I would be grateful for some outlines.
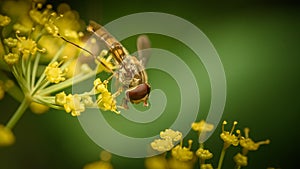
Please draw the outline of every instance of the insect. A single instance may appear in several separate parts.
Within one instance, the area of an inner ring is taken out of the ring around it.
[[[121,90],[119,91],[125,90],[125,97],[123,101],[122,107],[126,109],[128,108],[127,102],[130,102],[136,104],[143,102],[143,106],[148,106],[148,100],[151,88],[148,82],[147,74],[144,68],[149,56],[149,52],[142,50],[145,49],[150,48],[150,42],[148,38],[144,35],[139,37],[137,41],[137,45],[139,56],[140,61],[135,57],[130,55],[127,50],[123,47],[121,43],[114,38],[111,34],[100,25],[91,20],[87,30],[92,33],[98,38],[103,41],[109,50],[113,57],[116,68],[115,70],[111,70],[111,69],[106,63],[102,62],[99,58],[94,56],[91,52],[71,42],[72,44],[86,51],[92,55],[107,69],[113,74],[122,85]],[[65,41],[70,42],[64,38],[60,37]]]

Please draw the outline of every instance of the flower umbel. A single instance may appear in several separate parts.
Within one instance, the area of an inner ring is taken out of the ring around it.
[[[222,127],[222,133],[220,135],[221,138],[224,142],[224,147],[227,148],[231,145],[236,146],[239,144],[240,132],[240,130],[236,130],[236,133],[239,135],[237,136],[234,134],[233,134],[235,127],[236,126],[238,122],[236,121],[234,121],[233,126],[234,127],[232,127],[230,132],[226,131],[225,130],[224,128],[227,123],[228,122],[224,121]]]
[[[152,142],[151,143],[151,147],[155,150],[160,151],[158,152],[163,152],[171,150],[174,146],[174,145],[171,138],[166,138],[168,139],[156,139]]]
[[[172,141],[177,142],[175,141],[180,141],[182,138],[182,133],[178,131],[176,131],[169,129],[164,130],[166,131],[161,131],[160,133],[160,137],[163,139],[165,139],[170,138]]]
[[[157,139],[155,140],[151,143],[151,147],[155,150],[162,152],[168,151],[172,149],[174,146],[174,142],[178,141],[182,139],[182,133],[178,131],[175,131],[171,129],[166,129],[165,131],[161,131],[160,134],[161,139]]]
[[[240,138],[240,144],[242,148],[243,146],[242,153],[238,153],[234,156],[234,160],[236,164],[236,168],[240,168],[248,165],[248,159],[247,155],[249,151],[254,151],[258,150],[259,146],[265,144],[269,144],[270,142],[270,140],[268,139],[264,141],[254,142],[250,137],[249,139],[249,135],[250,129],[249,128],[245,128],[244,130],[245,136]]]
[[[195,131],[197,131],[201,133],[202,132],[208,132],[213,130],[214,126],[215,125],[207,123],[203,120],[202,120],[198,122],[193,122],[191,126],[191,128]]]
[[[188,142],[189,146],[187,147],[182,147],[182,142],[178,145],[172,149],[172,156],[176,159],[180,161],[187,161],[192,159],[194,154],[193,153],[190,149],[191,149],[192,143],[193,141],[192,140],[188,140]]]
[[[245,156],[248,152],[249,151],[254,151],[258,150],[259,146],[265,144],[269,144],[270,142],[270,140],[268,139],[264,141],[254,142],[250,137],[249,139],[249,135],[250,129],[249,128],[245,128],[244,130],[245,136],[240,139],[240,144],[243,148],[243,153]]]
[[[152,157],[145,160],[145,164],[147,169],[191,169],[195,167],[194,165],[195,161],[199,161],[199,169],[212,169],[214,168],[212,163],[206,163],[206,160],[212,159],[214,155],[209,150],[204,148],[204,143],[199,141],[199,147],[195,153],[194,157],[194,153],[191,149],[192,145],[192,140],[188,140],[189,146],[187,147],[183,147],[182,133],[174,131],[170,129],[166,129],[165,131],[161,131],[160,134],[161,139],[156,139],[151,143],[151,147],[156,150],[160,150],[163,154]],[[217,169],[221,169],[225,155],[227,149],[232,145],[236,147],[240,144],[243,148],[242,153],[237,153],[233,158],[236,164],[235,168],[238,169],[248,164],[248,158],[246,155],[248,151],[252,151],[257,150],[260,145],[265,144],[269,144],[270,140],[262,141],[256,143],[249,138],[249,129],[245,127],[245,137],[242,137],[240,130],[234,130],[237,124],[234,120],[233,125],[230,131],[225,131],[225,126],[227,122],[223,120],[222,127],[222,132],[219,137],[224,141],[224,143],[218,163]],[[205,132],[212,129],[213,127],[211,124],[208,128],[204,127],[206,122],[202,119],[200,122],[196,122],[191,125],[192,129],[199,132]],[[170,151],[172,155],[168,155],[170,148],[174,146],[173,141],[180,140],[181,140],[179,145],[177,145]],[[198,156],[198,160],[196,159]]]
[[[68,93],[66,89],[85,80],[95,76],[96,74],[101,73],[93,61],[86,62],[80,57],[87,57],[79,55],[81,49],[73,45],[82,43],[81,37],[88,36],[83,34],[84,25],[76,11],[72,10],[67,4],[58,5],[57,12],[50,4],[45,5],[36,1],[26,1],[22,2],[16,1],[5,1],[0,5],[3,5],[4,14],[0,14],[0,50],[1,54],[0,61],[1,66],[0,69],[0,100],[4,97],[5,91],[22,104],[19,107],[8,122],[3,131],[11,131],[28,107],[35,113],[40,114],[45,112],[50,108],[64,110],[74,116],[78,116],[88,108],[98,108],[118,113],[115,97],[107,88],[108,79],[103,81],[103,85],[99,85],[95,88],[91,88],[81,93]],[[6,82],[11,82],[14,81],[18,83],[10,87],[6,86]],[[7,72],[11,72],[12,76],[7,76]],[[98,99],[93,101],[92,96]],[[11,77],[15,78],[12,81]]]
[[[214,156],[213,155],[209,150],[201,148],[200,148],[196,151],[196,155],[202,160],[205,160],[210,159]]]
[[[235,155],[234,158],[233,158],[237,166],[247,166],[248,162],[248,160],[247,156],[243,155],[239,153]]]
[[[230,131],[225,131],[225,126],[227,123],[227,121],[223,121],[222,128],[222,133],[220,135],[221,138],[224,142],[220,157],[218,165],[218,169],[222,169],[221,168],[223,161],[227,148],[228,148],[232,145],[234,146],[238,146],[239,142],[240,134],[240,130],[236,130],[237,136],[233,133],[236,125],[239,123],[236,121],[233,122],[233,125]]]

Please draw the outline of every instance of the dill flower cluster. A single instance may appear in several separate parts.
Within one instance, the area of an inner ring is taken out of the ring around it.
[[[6,1],[2,3],[0,17],[0,99],[4,98],[6,93],[10,95],[21,103],[6,125],[1,125],[0,130],[0,145],[8,145],[14,142],[12,130],[25,111],[29,108],[36,114],[42,114],[52,108],[65,111],[73,116],[78,116],[88,108],[99,108],[105,111],[119,112],[116,105],[115,96],[107,88],[108,80],[104,80],[96,79],[93,87],[82,93],[68,93],[66,89],[87,79],[95,76],[103,71],[94,65],[100,64],[93,57],[84,55],[80,55],[81,50],[74,44],[83,44],[83,38],[87,36],[84,32],[85,28],[85,24],[79,17],[78,13],[70,8],[68,4],[60,4],[55,11],[50,3],[46,5],[37,1]],[[81,59],[81,57],[89,57],[93,59]],[[110,60],[105,61],[110,63]],[[108,63],[106,65],[113,65]],[[70,40],[73,44],[69,43]]]
[[[194,154],[191,150],[193,140],[188,140],[188,147],[183,147],[183,142],[182,133],[178,131],[175,131],[171,129],[166,129],[165,131],[161,131],[160,134],[161,139],[157,139],[155,140],[150,144],[153,149],[162,152],[170,151],[171,153],[171,158],[165,159],[165,156],[161,155],[148,158],[145,161],[145,165],[147,169],[154,169],[158,168],[165,169],[169,168],[176,169],[190,169],[193,167],[193,163],[195,162]],[[179,140],[181,144],[179,144],[174,147],[174,143],[178,142]]]
[[[209,149],[205,148],[204,143],[200,142],[199,147],[195,152],[191,149],[193,141],[188,139],[188,147],[183,147],[183,141],[182,134],[178,131],[174,131],[170,129],[165,129],[167,130],[161,132],[160,135],[162,139],[156,139],[151,143],[151,147],[155,150],[163,152],[163,154],[150,157],[145,159],[145,167],[148,169],[191,169],[195,167],[195,162],[198,161],[200,169],[214,169],[213,164],[206,161],[213,159],[214,155]],[[225,155],[226,150],[232,145],[236,147],[236,146],[240,145],[242,148],[242,152],[235,155],[233,159],[236,164],[235,168],[240,168],[248,165],[248,160],[247,153],[250,151],[254,151],[258,149],[260,145],[269,144],[270,140],[255,142],[249,137],[249,128],[244,129],[245,136],[242,136],[240,130],[234,130],[238,122],[234,121],[232,127],[229,132],[225,130],[225,126],[227,123],[227,121],[223,121],[222,126],[222,132],[219,137],[223,140],[223,147],[218,161],[218,165],[217,169],[221,169]],[[208,123],[203,120],[192,123],[190,128],[198,133],[199,138],[204,134],[213,130],[214,129],[214,125]],[[180,143],[175,148],[171,138],[180,138]],[[168,152],[171,155],[167,155]],[[174,134],[179,133],[181,134]]]

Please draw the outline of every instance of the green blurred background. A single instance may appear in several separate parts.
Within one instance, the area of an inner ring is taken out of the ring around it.
[[[299,116],[300,110],[299,69],[300,19],[299,4],[289,1],[280,2],[266,1],[229,1],[225,2],[213,1],[180,1],[176,0],[170,1],[104,1],[88,0],[82,1],[66,0],[52,1],[47,2],[56,5],[62,2],[66,2],[74,9],[78,11],[81,17],[86,23],[92,19],[103,25],[118,18],[132,13],[153,11],[173,14],[183,18],[194,24],[205,33],[217,50],[225,70],[227,81],[227,101],[222,120],[226,120],[230,123],[237,119],[239,129],[246,127],[251,128],[250,135],[256,141],[270,139],[272,144],[261,147],[258,151],[249,153],[249,164],[246,168],[297,168],[297,153],[299,153]],[[19,122],[14,130],[17,139],[16,144],[10,147],[0,149],[0,169],[16,169],[27,168],[34,169],[41,168],[46,169],[55,168],[62,169],[67,168],[74,169],[81,168],[85,164],[99,159],[100,148],[89,139],[82,129],[77,119],[63,112],[53,110],[43,115],[37,115],[27,112]],[[196,60],[194,54],[185,46],[171,38],[155,35],[149,35],[154,47],[170,50],[182,58],[194,70],[200,69],[203,74],[195,75],[200,86],[201,98],[201,105],[198,119],[203,119],[209,107],[210,93],[208,77],[200,61]],[[171,77],[155,71],[150,69],[149,78],[155,88],[164,88],[169,98],[172,90],[177,88]],[[115,127],[123,132],[135,133],[140,136],[144,136],[149,126],[167,126],[175,119],[170,119],[173,115],[162,117],[159,124],[149,124],[137,131],[131,131],[132,127],[125,128],[133,124],[126,122],[122,123],[122,118],[117,118]],[[117,156],[113,156],[112,163],[116,169],[127,168],[144,168],[144,159],[131,159]],[[6,123],[19,104],[7,96],[0,103],[1,110],[0,117],[0,123]],[[223,143],[219,138],[220,124],[212,137],[206,142],[207,147],[216,155],[211,162],[216,166]],[[240,150],[231,147],[226,155],[223,168],[234,168],[233,155]],[[122,41],[129,51],[135,51],[135,37]],[[178,108],[174,102],[168,102],[168,113]],[[104,116],[114,122],[115,114],[108,114]],[[196,139],[196,134],[192,132],[186,137]],[[178,93],[174,92],[173,98],[177,99]],[[194,150],[198,147],[194,145]]]

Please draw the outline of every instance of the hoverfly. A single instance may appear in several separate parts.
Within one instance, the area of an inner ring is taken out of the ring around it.
[[[109,50],[112,55],[117,68],[115,70],[111,70],[111,68],[103,62],[97,57],[89,51],[69,41],[62,37],[61,38],[66,41],[82,49],[87,52],[93,56],[107,69],[111,72],[122,85],[121,90],[125,90],[125,97],[123,100],[122,108],[128,108],[127,103],[130,102],[136,104],[143,102],[143,106],[148,106],[148,100],[151,88],[148,83],[147,74],[144,67],[148,59],[147,52],[141,50],[145,49],[150,48],[150,42],[146,35],[141,35],[137,41],[137,45],[139,56],[139,60],[135,57],[130,55],[127,50],[123,47],[121,43],[114,38],[105,28],[91,20],[87,30],[93,34],[98,38],[103,41]]]

